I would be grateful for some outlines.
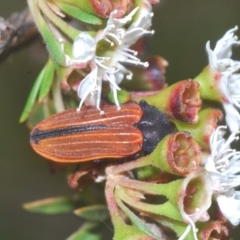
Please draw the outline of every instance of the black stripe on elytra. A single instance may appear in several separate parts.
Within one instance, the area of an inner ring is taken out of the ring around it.
[[[69,135],[84,132],[88,132],[98,130],[106,129],[109,126],[101,124],[103,125],[95,125],[77,126],[67,127],[63,128],[59,128],[48,130],[39,130],[37,127],[34,131],[30,136],[30,141],[33,141],[36,145],[41,140],[49,138],[53,138],[55,137]]]

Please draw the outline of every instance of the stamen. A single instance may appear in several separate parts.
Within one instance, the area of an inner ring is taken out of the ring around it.
[[[156,31],[152,30],[151,29],[150,34],[154,35],[152,34],[155,34],[155,32]]]
[[[109,46],[114,46],[114,42],[109,39],[106,37],[102,38],[111,45]]]
[[[136,56],[138,55],[138,52],[128,48],[127,48],[125,49],[124,50],[124,51],[132,53],[135,57]]]
[[[109,70],[112,68],[108,67],[100,62],[97,58],[95,60],[97,65],[98,65],[104,69]]]
[[[144,66],[145,68],[149,67],[149,63],[148,62],[144,62]]]
[[[122,41],[121,41],[117,35],[112,33],[107,33],[106,36],[109,36],[117,41],[119,45],[120,45]],[[112,42],[109,40],[105,40],[109,38],[104,38],[104,40]]]
[[[133,74],[128,74],[126,77],[126,79],[131,80],[133,76]]]

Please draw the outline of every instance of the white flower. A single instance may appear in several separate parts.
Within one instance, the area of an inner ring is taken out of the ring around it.
[[[233,225],[237,225],[240,220],[240,193],[234,189],[240,185],[240,152],[230,148],[231,143],[236,140],[238,140],[238,137],[236,137],[236,133],[232,133],[226,141],[224,137],[226,127],[220,126],[215,130],[211,136],[210,141],[211,154],[209,156],[205,165],[205,168],[208,172],[211,179],[212,185],[212,189],[215,195],[220,209],[222,213]],[[231,204],[231,206],[228,205]]]
[[[236,191],[230,196],[223,195],[221,194],[217,196],[217,201],[223,215],[230,221],[232,225],[236,226],[239,224],[240,220],[240,192],[238,191]]]
[[[240,115],[238,111],[240,107],[240,74],[236,73],[240,70],[240,61],[236,61],[231,59],[232,53],[232,47],[235,45],[239,45],[240,43],[234,33],[238,28],[237,26],[226,32],[226,33],[217,43],[213,51],[210,48],[210,42],[208,41],[206,45],[206,49],[208,54],[210,67],[214,73],[220,73],[220,79],[218,84],[220,92],[222,93],[223,104],[226,114],[226,121],[229,127],[231,132],[239,131],[240,127]]]
[[[118,86],[126,74],[126,78],[130,80],[132,77],[132,73],[121,63],[138,65],[144,67],[148,67],[148,62],[142,62],[136,57],[137,52],[130,49],[130,46],[136,42],[141,37],[146,34],[152,34],[153,32],[146,29],[150,26],[152,14],[147,11],[152,10],[148,7],[144,13],[138,13],[139,18],[125,30],[124,25],[132,20],[133,16],[135,15],[139,8],[135,8],[125,17],[118,19],[114,17],[117,12],[115,11],[111,13],[106,26],[103,30],[99,31],[95,39],[86,32],[80,33],[73,43],[72,54],[74,58],[70,62],[69,64],[75,64],[76,67],[85,67],[87,62],[89,63],[92,71],[80,82],[78,89],[78,95],[81,99],[78,110],[79,110],[87,97],[91,97],[91,99],[100,111],[100,103],[102,87],[102,81],[107,81],[110,83],[110,87],[113,92],[115,102],[118,108],[120,107],[117,97],[117,91],[121,89]],[[103,46],[110,49],[101,49]]]

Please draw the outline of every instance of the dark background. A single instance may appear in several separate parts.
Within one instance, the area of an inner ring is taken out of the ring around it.
[[[29,132],[24,124],[20,125],[18,121],[35,78],[44,64],[47,55],[42,51],[41,42],[36,42],[28,47],[10,55],[0,66],[0,166],[0,240],[7,240],[17,239],[22,240],[56,240],[65,239],[80,225],[80,220],[73,215],[43,216],[25,212],[21,207],[22,203],[52,196],[71,195],[63,173],[52,175],[49,171],[48,165],[29,148]],[[236,25],[240,25],[240,0],[162,0],[160,4],[154,8],[155,15],[153,22],[153,28],[156,32],[151,43],[149,53],[161,55],[168,60],[170,65],[167,70],[167,80],[172,82],[196,76],[208,62],[205,47],[206,41],[211,40],[212,48],[216,40],[223,36],[226,31]],[[25,0],[0,0],[0,16],[7,17],[11,12],[22,10],[26,5]],[[233,57],[240,60],[240,52],[237,48]]]

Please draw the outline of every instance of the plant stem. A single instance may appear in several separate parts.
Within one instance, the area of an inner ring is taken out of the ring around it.
[[[149,165],[148,156],[144,156],[146,157],[142,157],[136,160],[121,164],[114,166],[111,167],[111,174],[116,175],[121,174],[119,173],[125,172],[138,168],[143,167]]]
[[[106,180],[105,190],[105,194],[107,202],[108,208],[109,209],[111,218],[114,225],[115,226],[116,226],[120,225],[125,224],[122,218],[121,218],[119,210],[117,204],[115,200],[114,189],[115,191],[115,182],[110,178],[112,177],[108,177],[107,182]]]
[[[173,219],[181,221],[183,220],[181,215],[177,207],[170,202],[171,201],[166,201],[165,203],[161,204],[149,204],[141,201],[135,198],[130,197],[126,192],[127,191],[123,188],[119,186],[116,186],[115,189],[116,196],[129,205],[133,208],[141,212],[149,214],[160,215],[172,218]]]
[[[52,92],[53,96],[54,104],[56,111],[57,112],[61,112],[65,110],[65,108],[62,97],[61,92],[61,82],[59,77],[55,77],[52,85]]]

